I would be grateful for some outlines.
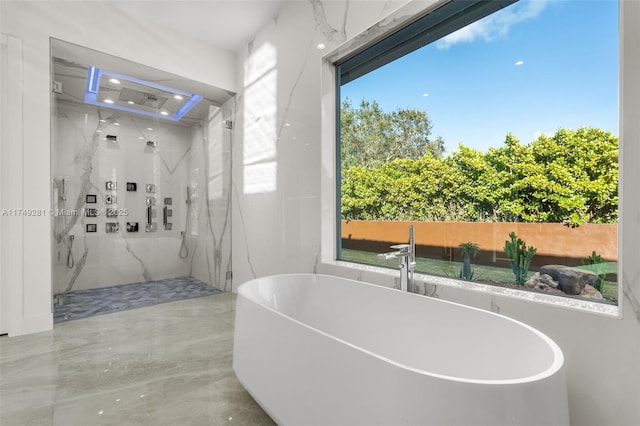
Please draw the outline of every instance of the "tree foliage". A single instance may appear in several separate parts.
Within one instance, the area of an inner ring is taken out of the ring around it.
[[[393,160],[406,158],[417,159],[430,152],[435,158],[441,157],[444,152],[444,143],[442,138],[431,138],[432,124],[425,111],[410,109],[398,109],[390,113],[384,112],[375,100],[371,101],[362,99],[358,108],[354,107],[348,98],[342,102],[340,119],[341,127],[341,151],[342,167],[346,168],[354,166],[371,167],[378,167],[385,163]]]
[[[558,222],[574,226],[584,223],[616,223],[618,216],[618,139],[609,132],[590,127],[583,127],[576,130],[560,129],[551,137],[542,135],[537,140],[524,145],[511,134],[507,134],[503,146],[489,149],[486,153],[462,145],[447,157],[441,158],[442,150],[433,152],[423,143],[423,153],[419,149],[396,152],[392,154],[372,153],[388,145],[380,144],[359,164],[350,157],[359,155],[353,139],[344,150],[352,150],[343,163],[342,176],[342,215],[344,219],[384,220]],[[343,123],[343,133],[367,133],[361,130],[351,129]],[[370,110],[379,109],[375,103],[367,105]],[[375,139],[372,134],[359,140]]]

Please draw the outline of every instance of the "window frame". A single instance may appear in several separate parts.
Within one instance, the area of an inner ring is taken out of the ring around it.
[[[327,235],[323,230],[322,249],[322,263],[340,271],[351,270],[358,270],[360,275],[364,271],[391,276],[396,274],[396,270],[341,260],[341,179],[340,136],[340,88],[344,82],[340,67],[353,61],[359,54],[373,48],[379,43],[389,37],[397,36],[405,28],[445,6],[460,2],[453,0],[447,1],[436,1],[426,7],[412,2],[394,14],[401,17],[394,28],[386,28],[382,25],[377,25],[324,57],[324,84],[329,83],[326,76],[330,76],[330,88],[325,87],[331,96],[331,106],[322,101],[325,109],[329,107],[333,110],[332,120],[323,120],[323,133],[330,130],[333,147],[333,170],[335,174],[332,180],[333,203],[333,229],[331,241],[331,250],[327,249]],[[619,130],[620,151],[618,156],[620,165],[619,176],[619,206],[620,216],[618,222],[618,305],[608,305],[585,299],[578,299],[559,297],[554,295],[540,294],[518,289],[505,289],[492,285],[421,273],[416,273],[416,281],[424,284],[424,293],[426,294],[428,284],[452,287],[506,296],[550,305],[559,306],[610,316],[621,317],[624,293],[623,289],[622,260],[622,167],[622,139],[623,129],[621,124]],[[620,87],[623,83],[622,76],[623,51],[622,46],[623,34],[621,28],[619,32],[620,60]],[[619,21],[622,28],[622,2],[619,2]],[[504,7],[516,2],[518,0],[503,1]],[[413,15],[403,15],[403,11],[414,11]],[[623,112],[621,107],[619,119],[622,123]],[[621,89],[619,104],[623,106]],[[482,0],[477,0],[472,3],[488,3]]]

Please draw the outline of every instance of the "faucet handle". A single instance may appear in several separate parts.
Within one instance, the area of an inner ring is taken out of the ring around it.
[[[408,252],[411,247],[410,244],[396,244],[398,245],[394,245],[390,246],[391,249],[395,249],[400,250],[404,252]]]

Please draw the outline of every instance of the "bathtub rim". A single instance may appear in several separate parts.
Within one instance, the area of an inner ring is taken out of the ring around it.
[[[536,374],[514,379],[473,379],[441,374],[415,368],[380,355],[304,323],[269,306],[259,303],[247,295],[248,289],[251,285],[261,280],[282,277],[310,277],[316,280],[320,277],[324,277],[343,280],[363,285],[373,286],[384,291],[398,292],[400,290],[359,280],[326,274],[302,273],[290,273],[288,274],[275,274],[252,279],[241,284],[237,289],[238,296],[260,307],[276,314],[301,326],[368,355],[410,372],[442,380],[481,385],[508,385],[532,383],[550,378],[562,370],[564,366],[564,356],[560,347],[548,336],[535,328],[523,322],[495,312],[451,301],[431,297],[431,301],[449,304],[460,308],[464,308],[495,316],[512,322],[530,331],[544,342],[551,350],[553,354],[553,361],[546,369]],[[411,297],[429,297],[414,293],[406,292]]]

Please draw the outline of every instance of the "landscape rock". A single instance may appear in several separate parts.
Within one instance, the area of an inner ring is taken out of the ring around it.
[[[590,271],[582,270],[562,265],[544,265],[539,271],[541,275],[545,274],[551,276],[553,280],[557,281],[561,290],[570,295],[581,295],[586,285],[592,286],[598,279],[598,275]]]
[[[598,300],[602,300],[603,298],[601,292],[596,289],[592,286],[588,284],[587,284],[583,290],[580,295],[584,297],[590,298]]]
[[[546,274],[540,274],[540,283],[548,286],[553,288],[557,288],[559,285],[559,283],[553,279],[550,275]]]
[[[537,271],[534,275],[525,282],[525,287],[534,289],[541,290],[552,293],[563,293],[559,288],[558,290],[559,283],[553,280],[551,276],[546,274],[542,274]]]
[[[534,288],[537,284],[539,280],[540,275],[539,272],[537,272],[525,282],[524,286],[527,288]]]

